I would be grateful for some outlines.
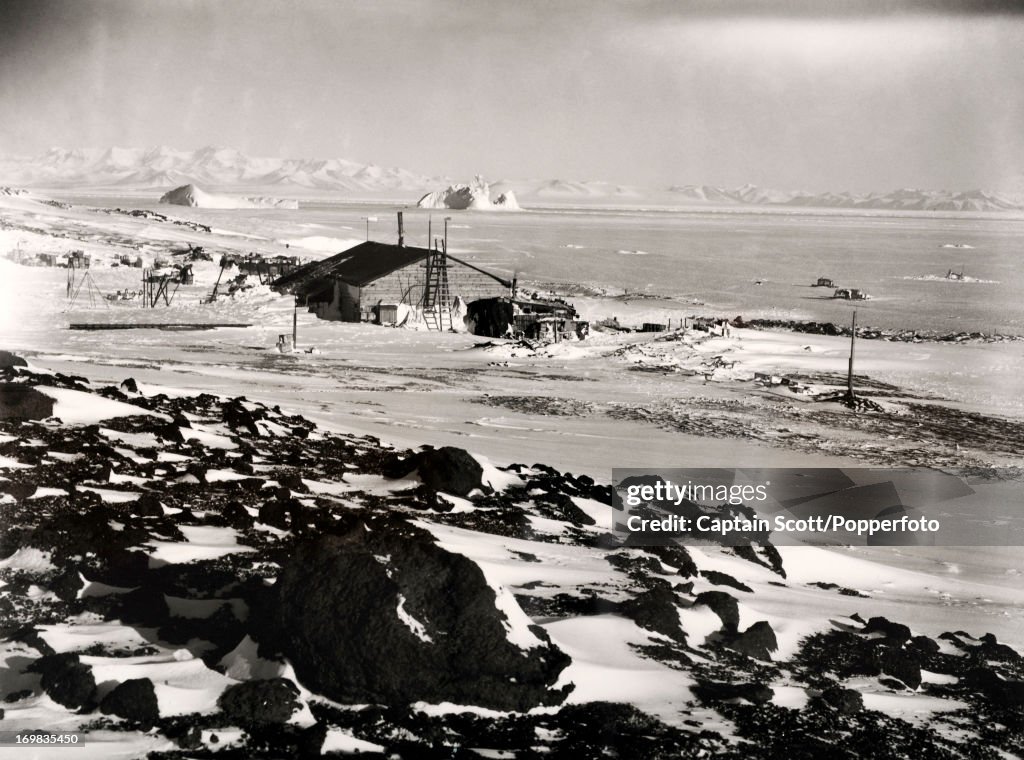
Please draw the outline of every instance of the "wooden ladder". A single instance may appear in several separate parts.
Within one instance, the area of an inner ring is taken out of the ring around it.
[[[451,298],[448,274],[448,266],[446,256],[443,252],[435,250],[430,255],[426,263],[426,287],[424,295],[424,319],[429,329],[439,331],[452,330]]]

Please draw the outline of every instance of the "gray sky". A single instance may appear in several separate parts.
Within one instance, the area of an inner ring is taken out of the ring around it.
[[[203,1],[5,0],[0,6],[0,153],[31,154],[49,147],[231,146],[253,155],[346,158],[465,178],[478,171],[489,177],[595,179],[650,185],[694,183],[734,186],[747,182],[788,189],[869,191],[906,186],[955,189],[998,188],[1024,179],[1024,15],[1012,12],[1014,3],[896,3],[883,0],[779,3],[574,0],[570,2],[415,0],[401,2]]]

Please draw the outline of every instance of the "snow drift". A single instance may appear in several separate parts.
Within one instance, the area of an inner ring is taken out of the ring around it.
[[[298,210],[298,202],[294,200],[285,200],[266,197],[234,197],[217,195],[208,193],[193,184],[187,184],[178,187],[162,195],[159,202],[170,204],[200,208],[223,209],[258,208],[277,208]]]

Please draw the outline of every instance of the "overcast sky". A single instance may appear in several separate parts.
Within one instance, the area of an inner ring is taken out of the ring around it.
[[[1024,172],[1024,16],[1012,12],[1014,3],[774,2],[515,1],[295,2],[190,1],[5,0],[0,5],[0,153],[31,154],[49,147],[232,146],[255,156],[342,157],[457,177],[598,179],[648,185],[695,183],[734,186],[747,182],[788,189],[869,191],[908,186],[951,189],[996,188],[1020,181]]]

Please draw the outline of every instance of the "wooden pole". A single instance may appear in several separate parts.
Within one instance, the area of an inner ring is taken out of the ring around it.
[[[292,345],[293,349],[297,348],[297,309],[298,303],[296,299],[293,309],[293,322],[292,339],[293,337]]]
[[[854,310],[852,319],[851,336],[851,344],[848,371],[848,397],[852,400],[854,397],[853,380],[856,332],[856,310]]]

